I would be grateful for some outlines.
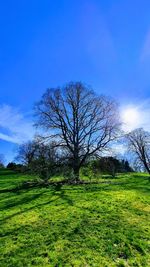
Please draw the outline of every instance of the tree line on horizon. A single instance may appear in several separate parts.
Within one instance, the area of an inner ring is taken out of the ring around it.
[[[90,87],[80,82],[71,82],[62,87],[47,89],[39,102],[34,106],[35,118],[35,125],[43,134],[36,136],[34,140],[24,144],[19,147],[18,156],[17,160],[21,162],[25,169],[34,173],[47,180],[57,172],[63,172],[69,177],[71,181],[76,183],[80,181],[80,171],[90,167],[94,171],[108,172],[113,176],[118,172],[133,171],[128,161],[121,161],[110,155],[112,144],[118,140],[122,140],[127,146],[139,169],[146,170],[150,175],[150,133],[138,128],[126,135],[121,129],[121,122],[119,112],[118,105],[114,99],[110,97],[96,94]],[[14,167],[12,162],[8,167]]]

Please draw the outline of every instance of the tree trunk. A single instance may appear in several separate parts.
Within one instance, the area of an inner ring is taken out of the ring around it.
[[[80,180],[79,173],[79,169],[80,171],[79,166],[74,166],[74,168],[73,169],[75,182],[78,182]]]
[[[143,160],[144,165],[149,175],[150,175],[150,169],[146,161],[147,160]]]
[[[75,182],[78,182],[80,180],[79,173],[80,168],[79,163],[79,154],[78,150],[79,152],[78,145],[79,144],[75,144],[74,147],[74,157],[73,166],[74,178]]]

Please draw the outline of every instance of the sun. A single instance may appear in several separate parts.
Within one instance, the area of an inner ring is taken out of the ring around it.
[[[123,122],[126,123],[135,123],[135,122],[139,117],[139,113],[137,109],[135,108],[128,108],[126,109],[122,112],[122,114]]]
[[[137,108],[135,107],[126,107],[128,108],[124,108],[121,113],[121,116],[123,124],[123,128],[126,130],[132,130],[136,128],[137,127],[138,127],[140,120],[140,114]]]

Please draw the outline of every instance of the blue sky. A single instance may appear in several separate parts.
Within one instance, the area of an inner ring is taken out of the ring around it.
[[[64,85],[66,82],[79,80],[91,85],[95,91],[115,97],[120,103],[122,108],[129,106],[137,107],[143,115],[148,128],[148,120],[150,97],[150,77],[149,73],[150,67],[150,1],[148,0],[77,0],[63,0],[47,1],[31,0],[13,1],[7,0],[1,1],[0,8],[0,153],[4,153],[7,161],[11,160],[14,156],[14,152],[17,144],[27,140],[33,136],[34,132],[32,125],[32,110],[34,102],[39,100],[45,89],[52,86]]]

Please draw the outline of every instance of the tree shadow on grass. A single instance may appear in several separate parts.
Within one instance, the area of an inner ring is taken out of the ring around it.
[[[42,193],[34,193],[29,195],[29,194],[26,195],[20,198],[17,197],[17,195],[16,195],[16,199],[14,195],[13,202],[8,196],[6,201],[6,198],[3,202],[5,203],[4,204],[0,209],[2,210],[6,210],[11,208],[16,207],[20,205],[25,205],[39,198],[44,192],[40,192]]]
[[[68,191],[72,192],[74,196],[84,193],[83,194],[109,191],[134,190],[144,193],[148,193],[149,191],[148,185],[149,185],[147,178],[141,179],[141,183],[143,180],[145,184],[141,184],[140,181],[141,175],[138,182],[140,183],[135,183],[134,179],[129,181],[123,182],[118,184],[118,183],[97,184],[75,185],[68,185],[61,183],[45,184],[33,183],[29,184],[24,182],[20,187],[12,188],[14,189],[1,190],[1,192],[10,192],[15,193],[13,196],[13,202],[8,194],[7,199],[3,199],[4,204],[1,209],[6,211],[14,207],[21,206],[22,210],[15,213],[7,216],[0,221],[4,222],[12,218],[17,215],[21,214],[34,209],[35,208],[41,208],[41,207],[52,203],[58,200],[61,200],[60,205],[62,204],[62,201],[67,203],[68,205],[73,206],[74,202],[71,193],[69,196],[65,193]],[[44,193],[49,194],[49,200],[38,204],[31,202],[38,200]],[[42,189],[46,189],[39,193],[37,191],[33,191],[33,189]],[[30,207],[23,207],[23,205],[28,205],[29,203]],[[22,194],[27,194],[24,196],[22,198]],[[17,195],[15,199],[15,194]]]
[[[5,170],[0,170],[0,177],[3,176],[14,175],[18,175],[18,173],[14,171],[10,170],[9,170],[3,169]]]
[[[54,182],[49,182],[33,180],[34,181],[26,181],[16,187],[10,188],[0,189],[0,193],[13,193],[20,194],[24,192],[29,192],[29,190],[36,189],[48,189],[51,191],[59,193],[60,197],[64,198],[65,197],[67,198],[65,194],[64,195],[64,190],[67,191],[72,191],[75,193],[89,193],[101,191],[112,191],[131,190],[135,190],[139,191],[143,193],[149,193],[150,189],[150,184],[148,178],[149,177],[134,175],[134,178],[129,179],[125,181],[118,181],[120,182],[114,181],[104,181],[96,183],[97,182],[91,183],[79,184],[75,185],[75,184],[71,185],[66,182],[68,181]],[[70,201],[69,198],[68,201]]]
[[[12,193],[10,192],[15,193],[25,190],[28,190],[36,188],[45,188],[49,186],[49,184],[48,184],[43,181],[34,180],[32,181],[25,181],[21,183],[15,187],[9,188],[0,189],[0,193],[9,193],[7,192]]]
[[[76,185],[75,184],[71,185],[66,182],[53,182],[49,183],[41,182],[42,183],[36,182],[32,182],[26,183],[26,182],[15,188],[11,189],[4,189],[0,190],[1,194],[3,192],[13,192],[18,193],[24,190],[29,191],[27,190],[34,189],[40,189],[44,188],[52,190],[56,192],[62,192],[63,190],[68,191],[74,191],[82,193],[89,192],[103,191],[107,190],[108,191],[129,190],[137,190],[142,192],[149,193],[150,189],[150,185],[149,181],[147,177],[143,177],[140,179],[139,177],[139,181],[135,180],[136,179],[131,180],[123,181],[118,182],[114,181],[94,183],[88,183]]]
[[[65,194],[65,190],[63,190],[61,185],[55,185],[57,186],[52,186],[50,192],[50,198],[48,201],[41,203],[37,204],[37,203],[32,205],[32,201],[38,200],[40,197],[46,193],[46,194],[50,191],[45,191],[38,193],[36,193],[36,192],[28,194],[29,192],[28,190],[27,194],[22,198],[17,198],[12,202],[9,201],[9,196],[6,202],[4,199],[4,204],[1,208],[2,212],[4,210],[6,211],[14,207],[26,205],[31,203],[32,206],[31,207],[27,207],[22,210],[7,216],[1,220],[0,221],[3,222],[4,222],[16,216],[32,210],[36,208],[40,208],[43,206],[50,204],[55,201],[59,200],[67,202],[67,204],[71,206],[74,204],[72,198]],[[62,203],[61,201],[60,206]],[[15,199],[15,196],[14,197]]]

